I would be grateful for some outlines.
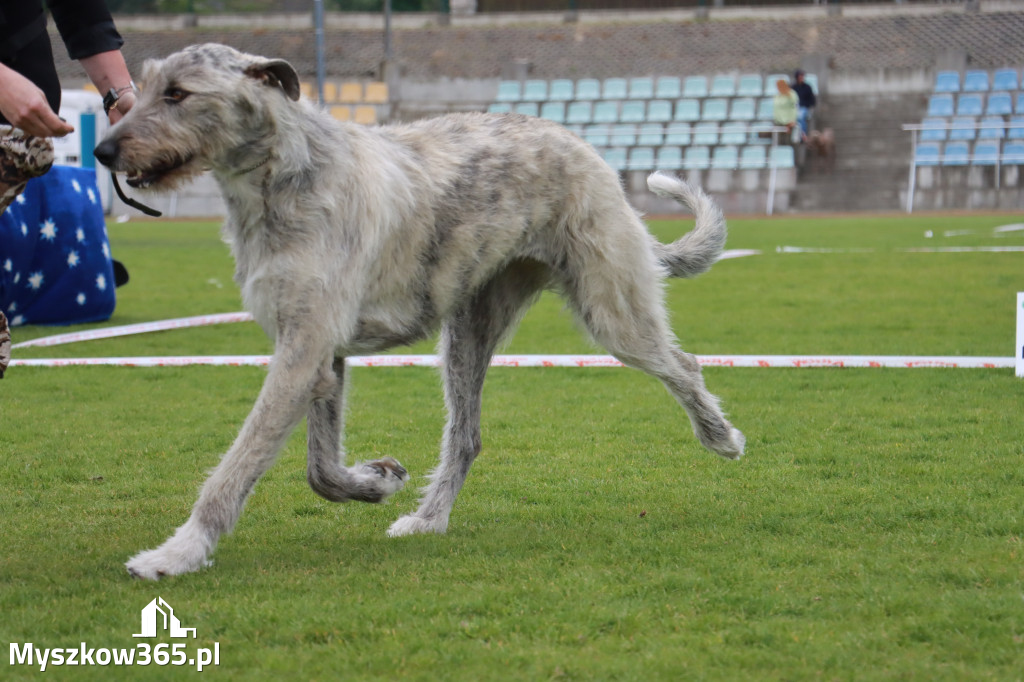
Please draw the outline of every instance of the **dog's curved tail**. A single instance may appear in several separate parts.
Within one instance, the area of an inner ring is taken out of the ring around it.
[[[694,277],[707,271],[717,261],[724,249],[727,233],[726,221],[719,207],[698,187],[674,177],[657,172],[650,175],[647,180],[649,189],[657,195],[678,201],[693,211],[697,220],[694,229],[671,244],[655,243],[657,258],[672,276],[684,278]]]

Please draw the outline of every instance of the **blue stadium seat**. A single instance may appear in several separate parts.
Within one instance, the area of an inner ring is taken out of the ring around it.
[[[1001,116],[987,116],[980,119],[981,126],[978,131],[978,140],[1004,139],[1005,135],[1005,122]]]
[[[690,146],[692,139],[690,124],[683,122],[674,122],[666,126],[664,144],[667,145],[677,145],[683,147]]]
[[[736,81],[734,76],[730,75],[718,75],[713,78],[709,91],[709,95],[713,97],[731,97],[736,95]]]
[[[1002,90],[1010,91],[1017,90],[1019,86],[1018,75],[1017,70],[1013,68],[1002,68],[995,71],[992,85],[992,89],[997,91]]]
[[[761,76],[757,74],[746,74],[739,77],[736,94],[742,97],[759,97],[763,95],[764,91]]]
[[[593,112],[593,122],[598,123],[613,123],[618,121],[618,117],[619,103],[615,101],[600,101],[595,104]]]
[[[730,169],[738,167],[738,148],[733,145],[721,145],[714,148],[711,163],[711,167],[717,169]]]
[[[639,77],[637,78],[632,78],[629,83],[629,99],[650,99],[654,97],[654,79],[649,77]]]
[[[610,126],[606,124],[593,124],[584,127],[583,139],[589,143],[596,147],[605,147],[609,146],[610,136]]]
[[[586,124],[592,122],[593,118],[592,105],[590,101],[577,101],[570,103],[567,111],[566,122],[569,124]]]
[[[566,79],[556,79],[551,82],[548,99],[552,101],[570,101],[574,99],[574,84],[572,80]]]
[[[746,144],[748,135],[748,125],[744,122],[728,122],[721,126],[719,144],[726,145],[742,145]]]
[[[688,98],[702,98],[708,96],[708,82],[706,76],[689,76],[684,79],[683,90],[683,97]]]
[[[662,124],[656,122],[642,124],[637,131],[637,144],[643,146],[657,147],[662,145],[664,140],[664,128]]]
[[[1014,112],[1017,114],[1024,114],[1024,92],[1021,92],[1016,95],[1015,102]]]
[[[576,91],[575,96],[576,100],[600,100],[601,90],[600,80],[587,78],[589,79],[581,79],[576,82]]]
[[[739,167],[742,169],[760,169],[765,167],[767,163],[767,158],[766,147],[762,145],[746,145],[741,150],[739,161]]]
[[[677,101],[675,108],[674,121],[681,121],[692,122],[700,119],[700,107],[699,100],[690,98],[685,98]]]
[[[794,147],[787,145],[773,147],[770,159],[770,165],[782,169],[791,168],[795,167],[795,156]]]
[[[773,121],[774,104],[773,97],[764,97],[758,101],[758,105],[756,117],[757,120],[766,121]]]
[[[1008,142],[1003,149],[1002,163],[1012,165],[1020,165],[1024,164],[1024,142]]]
[[[702,119],[706,121],[722,121],[727,119],[728,115],[728,100],[721,98],[712,98],[704,101],[702,115]]]
[[[672,105],[670,101],[666,100],[651,100],[648,105],[646,121],[651,122],[655,122],[666,123],[672,120]]]
[[[984,92],[989,90],[989,79],[987,71],[981,70],[970,70],[966,72],[963,85],[963,92]]]
[[[539,105],[535,102],[521,102],[514,105],[514,112],[521,114],[536,117],[539,115]]]
[[[489,105],[487,109],[488,113],[508,113],[512,111],[512,105],[507,102],[496,102]]]
[[[622,104],[619,120],[625,123],[640,123],[646,120],[646,103],[643,101],[627,101]]]
[[[983,112],[983,96],[977,93],[965,93],[958,96],[956,116],[980,116]]]
[[[986,115],[1008,115],[1012,114],[1012,97],[1009,92],[1003,91],[993,92],[988,98],[986,106]]]
[[[936,74],[934,90],[937,93],[954,93],[960,91],[960,74],[956,71],[941,71]]]
[[[790,79],[787,74],[778,73],[774,74],[770,74],[765,77],[763,91],[766,97],[767,96],[773,97],[778,92],[777,85],[777,81],[781,79],[789,83]]]
[[[749,127],[750,137],[749,142],[752,144],[761,144],[766,145],[771,143],[771,130],[774,124],[770,121],[758,121],[753,123]]]
[[[678,99],[682,94],[680,78],[672,76],[658,78],[656,85],[655,96],[660,99],[668,99],[666,100]]]
[[[1007,139],[1024,139],[1024,116],[1013,116],[1009,122],[1010,124],[1007,129]]]
[[[718,144],[718,124],[714,122],[709,122],[703,121],[696,124],[693,128],[693,144],[698,145],[703,145],[712,146]]]
[[[685,149],[683,164],[683,168],[688,169],[707,169],[710,164],[710,151],[708,146],[690,146]]]
[[[949,94],[935,94],[930,96],[928,101],[927,116],[932,117],[950,117],[954,115],[954,102],[953,95]]]
[[[559,101],[549,101],[542,103],[540,110],[540,117],[549,120],[564,124],[566,121],[566,107],[565,102]]]
[[[750,121],[756,119],[756,104],[754,99],[750,97],[739,97],[732,100],[729,118],[736,121]]]
[[[620,171],[625,169],[627,164],[626,150],[621,148],[607,148],[602,151],[602,157],[605,161],[613,170]]]
[[[521,85],[519,81],[500,81],[496,99],[498,102],[514,102],[521,100]]]
[[[637,144],[636,139],[636,126],[629,124],[617,124],[611,128],[609,143],[611,146],[626,147],[631,147]]]
[[[635,147],[630,151],[627,168],[631,170],[653,170],[655,167],[655,154],[653,148],[649,147]]]
[[[677,170],[683,167],[682,151],[680,147],[674,146],[661,146],[657,153],[656,168],[660,170]]]
[[[948,143],[947,141],[941,161],[943,165],[954,166],[967,165],[970,158],[969,143],[965,141],[953,141]]]
[[[1000,142],[996,140],[977,141],[974,148],[974,153],[971,162],[974,165],[995,165],[999,162],[1000,154]]]
[[[548,83],[544,80],[527,80],[524,85],[522,97],[523,101],[541,102],[547,100],[548,96]]]
[[[951,123],[952,127],[949,131],[948,140],[974,140],[977,134],[977,130],[975,127],[977,123],[976,119],[972,117],[955,117]]]
[[[940,143],[925,143],[917,146],[915,157],[915,164],[921,166],[934,166],[939,164],[940,156]]]
[[[609,78],[604,80],[602,91],[602,98],[606,100],[619,100],[626,99],[627,95],[627,82],[625,78]]]
[[[920,140],[925,141],[945,141],[947,137],[947,130],[948,120],[944,118],[936,118],[925,118],[922,122],[923,129],[920,132]]]

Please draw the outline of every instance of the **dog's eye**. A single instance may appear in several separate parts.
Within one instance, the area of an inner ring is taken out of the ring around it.
[[[177,87],[170,87],[163,93],[164,100],[172,104],[176,104],[181,102],[189,96],[189,92]]]

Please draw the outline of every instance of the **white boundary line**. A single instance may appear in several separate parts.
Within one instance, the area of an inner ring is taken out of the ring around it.
[[[769,368],[942,368],[999,369],[1016,367],[1014,357],[912,356],[710,355],[697,357],[698,362],[705,367]],[[36,359],[13,359],[10,367],[120,366],[125,367],[175,367],[199,365],[208,366],[268,366],[271,356],[166,356],[162,357],[115,357]],[[492,358],[491,367],[574,367],[578,368],[619,367],[625,366],[612,356],[600,355],[497,355]],[[346,359],[349,367],[440,367],[438,355],[382,355],[378,356],[353,356]]]
[[[38,338],[14,344],[11,349],[50,346],[152,332],[227,323],[251,321],[253,316],[245,312],[204,315],[113,327],[70,333]]]

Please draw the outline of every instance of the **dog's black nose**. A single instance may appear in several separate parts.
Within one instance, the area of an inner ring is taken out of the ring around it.
[[[96,159],[105,166],[111,167],[115,161],[118,153],[118,147],[117,143],[110,139],[106,139],[99,144],[94,150],[94,155]]]

